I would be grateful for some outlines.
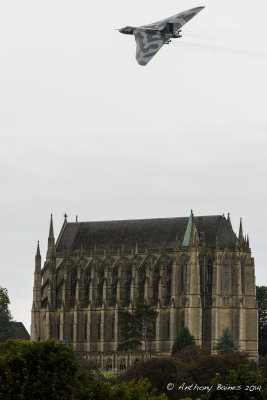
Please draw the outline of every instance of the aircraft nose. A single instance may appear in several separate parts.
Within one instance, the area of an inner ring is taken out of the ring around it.
[[[194,11],[199,12],[206,7],[204,6],[199,6],[201,7],[197,7],[193,9]]]

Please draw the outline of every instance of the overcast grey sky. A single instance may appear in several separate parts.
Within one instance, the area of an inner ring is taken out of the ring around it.
[[[238,231],[239,218],[243,217],[244,232],[249,234],[252,251],[255,258],[257,285],[266,285],[266,256],[267,192],[266,188],[267,80],[267,49],[266,0],[258,0],[256,4],[246,0],[207,0],[203,3],[189,0],[161,2],[137,0],[131,1],[120,0],[96,2],[63,0],[29,1],[0,1],[0,110],[1,238],[0,285],[8,288],[13,315],[29,329],[35,252],[38,238],[44,260],[46,250],[50,213],[54,213],[55,233],[59,233],[65,211],[73,222],[77,213],[80,220],[94,220],[186,216],[192,207],[196,215],[230,213],[234,230]],[[205,9],[183,28],[183,37],[162,48],[146,68],[135,62],[135,42],[133,37],[120,34],[115,28],[148,24],[187,9],[205,5]]]

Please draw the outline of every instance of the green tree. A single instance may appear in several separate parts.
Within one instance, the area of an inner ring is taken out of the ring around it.
[[[177,352],[181,350],[187,346],[191,346],[196,344],[194,336],[190,334],[190,332],[188,328],[187,327],[183,327],[180,332],[178,336],[173,344],[172,349],[172,353],[171,351],[172,356]]]
[[[74,349],[68,346],[61,344],[56,344],[55,340],[50,340],[39,342],[33,342],[14,340],[8,340],[7,342],[0,344],[0,400],[11,400],[15,399],[26,400],[45,400],[49,399],[58,400],[73,400],[79,398],[81,391],[81,383],[76,375],[78,366]],[[1,351],[2,346],[4,351]]]
[[[222,378],[220,373],[216,373],[216,377],[211,381],[212,390],[208,393],[202,396],[201,399],[206,400],[265,400],[267,397],[267,379],[263,378],[261,372],[257,372],[249,370],[249,365],[240,365],[237,371],[231,370],[229,379],[227,383],[223,382]]]
[[[256,296],[258,303],[258,324],[259,344],[259,354],[263,356],[267,353],[267,287],[265,286],[257,286],[256,289]]]
[[[178,363],[174,358],[168,357],[163,357],[157,358],[152,357],[147,360],[137,362],[130,366],[124,373],[120,374],[117,378],[119,382],[129,382],[135,380],[136,382],[143,378],[147,378],[149,382],[151,382],[152,386],[157,389],[159,393],[165,393],[168,397],[169,400],[177,400],[177,393],[175,390],[170,392],[167,388],[168,383],[173,382],[177,382],[181,376],[177,377],[177,371],[182,363]]]
[[[89,391],[89,395],[85,399],[92,400],[168,400],[166,395],[164,394],[157,395],[157,389],[153,388],[150,382],[146,378],[142,378],[136,382],[133,380],[127,383],[123,382],[120,384],[111,385],[110,383],[97,380],[90,386]]]
[[[235,344],[230,331],[229,328],[227,328],[223,330],[223,333],[218,342],[214,347],[214,350],[216,350],[218,354],[224,354],[234,352],[239,350],[240,349],[238,345],[236,344]]]
[[[8,294],[7,289],[0,286],[0,310],[3,310],[9,313],[9,311],[8,307],[10,303],[10,300]]]
[[[152,327],[157,317],[158,312],[154,310],[149,306],[145,304],[138,304],[136,309],[131,313],[127,311],[119,311],[119,315],[118,322],[120,329],[121,335],[125,338],[124,342],[118,345],[118,350],[122,350],[135,349],[144,342],[146,358],[148,358],[148,341],[154,337],[154,331]]]
[[[0,286],[0,342],[3,342],[8,338],[10,329],[10,325],[9,323],[12,319],[11,312],[10,314],[9,306],[10,302],[8,294],[7,289]]]

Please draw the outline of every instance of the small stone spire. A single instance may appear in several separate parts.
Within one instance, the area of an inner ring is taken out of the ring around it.
[[[41,256],[40,252],[39,241],[38,241],[36,254],[35,257],[35,266],[34,277],[33,296],[32,311],[31,334],[31,340],[37,341],[40,336],[40,316],[39,316],[41,304],[41,278],[42,280],[41,273]]]
[[[49,238],[54,238],[53,222],[53,216],[51,212],[50,226],[49,233]]]
[[[35,273],[40,273],[41,271],[41,257],[40,250],[39,241],[38,239],[37,248],[37,249],[35,257]]]
[[[48,242],[47,257],[48,257],[55,254],[55,242],[53,226],[53,217],[51,213],[50,225],[49,232]]]
[[[37,245],[37,249],[36,256],[40,256],[40,250],[39,241],[38,239]]]
[[[36,303],[35,305],[37,306],[37,302],[39,307],[40,306],[41,296],[40,292],[41,290],[41,256],[40,252],[39,241],[38,241],[36,254],[35,257],[35,267],[34,278],[33,297],[33,302]]]
[[[231,220],[230,217],[230,213],[228,213],[228,216],[227,221],[231,228],[232,228]]]
[[[193,210],[191,210],[191,213],[188,222],[182,245],[183,246],[195,245],[198,243],[199,239],[198,234],[195,223],[194,218]]]
[[[240,219],[239,234],[239,240],[242,241],[244,239],[243,236],[242,220],[242,218],[240,218]]]

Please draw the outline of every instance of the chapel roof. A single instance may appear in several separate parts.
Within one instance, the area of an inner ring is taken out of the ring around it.
[[[10,321],[9,324],[9,332],[8,339],[13,339],[30,340],[30,336],[23,323],[22,322]]]
[[[80,250],[81,246],[84,250],[104,249],[117,250],[122,248],[126,249],[147,248],[170,248],[174,246],[177,238],[182,244],[190,217],[176,217],[174,218],[140,219],[132,220],[96,221],[86,222],[68,222],[65,220],[56,244],[56,252],[62,252],[68,247],[70,251]],[[220,248],[230,248],[235,245],[236,235],[233,230],[230,221],[226,219],[224,215],[213,215],[209,216],[194,216],[194,222],[199,236],[205,238],[205,241],[208,246],[215,246],[216,242],[216,234],[218,237],[218,244]]]

